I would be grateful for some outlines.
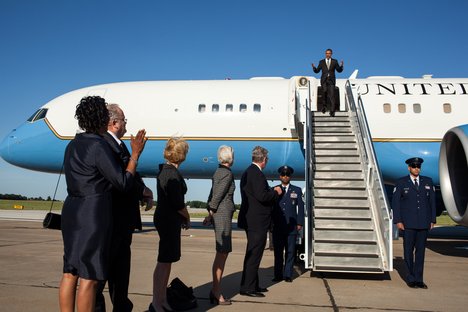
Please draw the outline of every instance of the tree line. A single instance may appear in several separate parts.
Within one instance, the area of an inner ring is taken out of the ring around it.
[[[0,199],[9,200],[27,200],[46,201],[50,201],[52,200],[50,196],[49,196],[45,199],[40,196],[38,197],[28,197],[17,194],[0,194]]]

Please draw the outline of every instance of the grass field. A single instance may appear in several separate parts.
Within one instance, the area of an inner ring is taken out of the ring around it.
[[[52,201],[44,201],[22,200],[0,200],[0,209],[4,209],[15,210],[14,206],[23,206],[23,209],[28,210],[49,210],[51,206]],[[450,226],[458,225],[444,212],[441,216],[437,217],[437,225]],[[200,209],[199,208],[200,212],[192,212],[190,217],[202,218],[208,215],[206,209]],[[53,211],[61,211],[64,202],[57,201],[53,203]],[[154,214],[154,207],[152,210],[143,214]],[[237,219],[238,211],[236,211],[234,215],[234,219]]]

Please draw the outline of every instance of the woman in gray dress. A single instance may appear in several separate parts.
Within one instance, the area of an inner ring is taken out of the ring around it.
[[[216,255],[213,263],[212,270],[213,281],[212,288],[210,292],[210,302],[222,305],[231,305],[230,299],[225,299],[221,293],[220,285],[227,257],[232,250],[232,219],[235,208],[233,198],[233,194],[235,190],[234,178],[230,168],[234,160],[234,153],[232,147],[224,145],[219,147],[217,155],[218,156],[219,166],[212,178],[212,188],[208,200],[208,207],[209,215],[204,222],[206,224],[214,223],[214,227],[216,243]]]

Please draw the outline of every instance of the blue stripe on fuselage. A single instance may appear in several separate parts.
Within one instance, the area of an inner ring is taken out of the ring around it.
[[[232,146],[235,152],[235,161],[232,169],[236,178],[240,178],[241,174],[251,162],[251,152],[254,147],[259,145],[269,150],[269,162],[263,173],[270,179],[278,179],[277,169],[286,164],[295,169],[294,179],[304,179],[304,156],[301,143],[297,140],[291,139],[268,139],[262,140],[256,139],[204,138],[196,139],[186,139],[190,147],[186,161],[181,165],[181,170],[185,178],[210,178],[217,167],[217,150],[220,145],[224,144]],[[14,165],[29,169],[50,172],[60,172],[62,165],[64,151],[70,139],[60,139],[51,130],[44,120],[32,123],[26,122],[8,135],[1,144],[9,144],[8,148],[2,147],[2,158]],[[424,161],[422,174],[432,177],[435,184],[439,184],[438,165],[440,142],[373,142],[383,177],[387,183],[391,183],[396,179],[409,173],[404,162],[409,157],[422,157]],[[166,139],[151,138],[147,143],[138,165],[138,171],[144,176],[153,177],[158,173],[158,164],[164,162],[163,155]],[[125,141],[128,147],[129,142]]]

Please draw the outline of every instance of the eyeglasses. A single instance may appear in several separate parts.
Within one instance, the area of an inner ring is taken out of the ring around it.
[[[414,164],[414,163],[409,166],[412,168],[419,168],[420,169],[421,168],[421,164]]]
[[[127,123],[127,119],[125,118],[121,119],[123,118],[117,118],[114,120],[119,120],[125,122],[123,123]]]

